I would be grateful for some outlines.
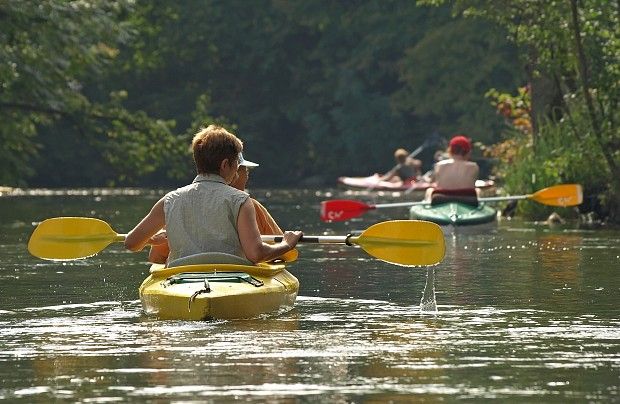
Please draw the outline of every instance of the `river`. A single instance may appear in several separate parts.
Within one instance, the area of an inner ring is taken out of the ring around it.
[[[515,220],[472,231],[446,234],[446,259],[431,269],[399,267],[374,259],[358,247],[342,245],[300,245],[300,257],[289,269],[301,282],[296,306],[288,312],[249,320],[192,322],[156,320],[143,314],[136,290],[149,271],[145,252],[129,253],[119,243],[88,259],[68,262],[43,261],[29,255],[26,245],[36,223],[53,216],[86,216],[104,219],[118,232],[127,232],[162,194],[159,190],[98,190],[43,191],[0,197],[0,302],[0,399],[21,402],[128,402],[209,401],[330,402],[445,401],[601,402],[620,401],[620,231],[607,229],[584,230],[568,224],[558,228]],[[283,228],[300,229],[309,235],[346,234],[384,220],[406,218],[406,208],[373,211],[354,221],[327,224],[319,221],[320,200],[353,197],[338,190],[290,190],[254,190],[253,195],[266,205]],[[374,201],[395,201],[389,193]]]

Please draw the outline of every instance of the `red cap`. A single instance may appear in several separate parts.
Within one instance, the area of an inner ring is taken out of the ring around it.
[[[467,137],[463,135],[457,135],[452,138],[449,143],[449,147],[451,151],[455,151],[454,149],[456,148],[461,150],[464,154],[468,153],[471,149],[471,140]]]

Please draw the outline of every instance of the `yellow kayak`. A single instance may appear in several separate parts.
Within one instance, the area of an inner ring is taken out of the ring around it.
[[[183,265],[167,268],[163,265],[155,264],[151,266],[150,273],[138,290],[144,311],[161,319],[190,320],[229,319],[251,318],[264,314],[289,309],[294,305],[299,288],[299,281],[280,264],[269,264],[263,263],[256,265],[228,264],[208,264]]]

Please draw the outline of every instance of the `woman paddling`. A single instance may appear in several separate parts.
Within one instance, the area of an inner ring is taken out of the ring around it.
[[[420,177],[421,173],[422,162],[416,158],[409,157],[409,152],[404,149],[400,148],[395,151],[394,156],[397,165],[392,169],[390,171],[379,177],[378,181],[402,182],[413,181]]]
[[[255,199],[250,197],[255,209],[257,226],[261,235],[281,235],[284,233],[265,207],[260,202]],[[151,246],[149,253],[149,262],[161,264],[168,262],[169,248],[166,231],[162,231],[153,236]],[[250,168],[257,167],[260,165],[241,157],[241,162],[238,168],[236,177],[230,185],[238,190],[245,191],[249,177]]]
[[[125,247],[132,251],[140,251],[150,242],[155,234],[165,227],[170,248],[169,260],[207,252],[221,252],[245,258],[254,263],[272,260],[293,249],[302,235],[302,231],[285,231],[281,242],[272,245],[262,242],[257,224],[254,206],[247,193],[229,186],[237,174],[238,167],[241,163],[243,145],[240,139],[223,128],[215,125],[211,125],[195,134],[192,143],[193,156],[198,175],[191,184],[168,193],[158,201],[134,229],[129,232],[125,240]]]

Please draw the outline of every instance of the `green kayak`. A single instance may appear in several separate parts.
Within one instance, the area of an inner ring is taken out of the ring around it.
[[[433,205],[429,204],[414,205],[410,208],[410,219],[423,220],[430,221],[440,225],[453,225],[458,226],[475,225],[487,223],[494,221],[496,217],[496,210],[493,208],[483,203],[479,203],[477,207],[465,203],[457,202],[447,202]]]

